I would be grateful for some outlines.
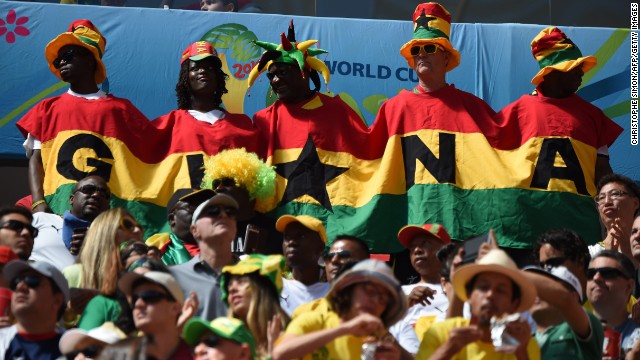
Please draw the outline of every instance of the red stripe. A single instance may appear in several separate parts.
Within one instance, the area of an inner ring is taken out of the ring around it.
[[[541,51],[549,49],[553,47],[557,43],[561,41],[566,37],[564,33],[560,30],[558,28],[554,28],[551,33],[542,37],[538,41],[532,49],[532,53],[534,56]]]
[[[416,10],[414,12],[413,19],[414,23],[418,17],[422,15],[423,9],[426,16],[435,16],[447,21],[447,22],[451,23],[451,15],[446,12],[443,7],[438,4],[434,3],[425,3],[417,6]]]

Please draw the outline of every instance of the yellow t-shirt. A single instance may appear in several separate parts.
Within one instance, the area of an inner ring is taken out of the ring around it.
[[[331,310],[331,306],[326,298],[319,298],[307,303],[301,305],[296,308],[291,315],[292,320],[302,314],[313,311],[325,314]]]
[[[418,353],[415,358],[416,360],[425,359],[429,359],[436,350],[445,343],[449,336],[449,333],[455,328],[469,326],[471,320],[460,317],[445,320],[445,321],[432,324],[429,329],[425,334],[420,346]],[[476,341],[467,345],[451,359],[457,360],[476,360],[485,359],[498,360],[517,359],[513,354],[507,354],[496,352],[492,344],[480,341]],[[539,345],[536,340],[532,337],[529,342],[527,348],[527,352],[530,360],[535,360],[541,358]]]
[[[302,360],[350,360],[360,360],[362,347],[362,338],[349,335],[337,337],[337,338],[311,353],[304,356]],[[337,314],[332,311],[324,313],[315,311],[300,314],[290,323],[285,332],[286,335],[302,335],[317,331],[334,328],[340,325],[341,321]]]

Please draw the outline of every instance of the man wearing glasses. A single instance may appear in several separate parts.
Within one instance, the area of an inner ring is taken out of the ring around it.
[[[57,359],[60,355],[58,344],[62,334],[57,327],[57,323],[64,312],[69,296],[69,288],[66,280],[60,271],[50,264],[45,262],[29,262],[18,260],[13,260],[6,265],[2,275],[9,284],[14,293],[11,305],[11,310],[17,322],[15,325],[0,330],[0,358],[7,359]]]
[[[38,236],[38,229],[32,226],[32,215],[26,208],[19,207],[0,209],[0,245],[6,246],[21,259],[26,261],[31,255],[34,245],[34,238]]]
[[[603,249],[609,249],[622,252],[628,257],[633,259],[630,246],[630,238],[634,215],[640,207],[640,189],[634,181],[624,176],[617,174],[608,174],[603,177],[598,184],[598,190],[595,199],[596,204],[600,218],[606,229],[606,236],[603,241],[590,247],[590,251],[593,256]]]
[[[195,360],[234,359],[241,360],[253,360],[255,357],[255,339],[243,322],[237,319],[228,317],[221,317],[209,322],[199,318],[194,318],[188,321],[184,327],[183,336],[185,339],[194,349]]]
[[[110,200],[111,192],[105,180],[98,176],[89,176],[80,180],[76,185],[69,199],[71,209],[64,212],[62,216],[45,212],[34,212],[32,225],[38,230],[30,260],[37,261],[47,261],[61,270],[74,263],[87,231],[93,220],[100,214],[110,208]]]
[[[219,283],[219,277],[224,266],[231,265],[236,262],[231,246],[237,231],[236,217],[239,207],[237,202],[231,197],[225,194],[218,194],[199,205],[193,213],[190,230],[200,249],[200,253],[187,262],[170,267],[170,271],[177,280],[185,294],[195,293],[199,302],[195,315],[206,319],[211,319],[227,315],[227,307],[222,300],[222,294]]]
[[[191,348],[180,338],[181,332],[177,324],[178,318],[181,312],[184,299],[183,293],[177,281],[171,274],[155,271],[149,271],[143,274],[128,271],[118,282],[118,288],[131,299],[132,314],[136,328],[142,332],[147,339],[147,356],[151,356],[157,359],[191,359]]]
[[[614,330],[620,334],[620,347],[622,358],[624,358],[624,352],[629,351],[640,337],[639,325],[633,321],[627,308],[627,304],[635,286],[635,270],[632,261],[622,253],[611,250],[603,250],[593,258],[587,271],[587,296],[595,311],[596,316],[610,329]]]

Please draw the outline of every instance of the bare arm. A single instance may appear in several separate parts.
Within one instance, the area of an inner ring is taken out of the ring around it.
[[[41,154],[41,150],[33,150],[33,154],[29,160],[29,168],[28,172],[29,176],[29,186],[31,191],[33,203],[44,199],[44,171]],[[33,210],[33,212],[51,212],[51,210],[46,202],[36,206]]]
[[[539,297],[551,305],[561,310],[565,319],[573,331],[581,338],[587,338],[591,333],[589,318],[579,302],[574,292],[567,289],[557,282],[543,275],[525,271],[523,273],[529,280],[533,282],[537,290]]]
[[[379,318],[366,313],[357,316],[349,321],[343,322],[338,326],[333,328],[316,331],[301,335],[285,334],[281,340],[273,350],[273,360],[300,358],[307,354],[311,353],[317,349],[339,337],[344,335],[365,336],[378,333],[384,331],[384,326]]]

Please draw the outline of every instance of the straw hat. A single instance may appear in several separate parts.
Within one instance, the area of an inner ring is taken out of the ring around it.
[[[452,281],[456,295],[463,301],[468,300],[466,289],[467,283],[473,279],[477,274],[488,272],[498,273],[507,276],[519,287],[521,294],[520,304],[516,311],[520,312],[529,309],[533,304],[536,298],[537,294],[535,287],[522,273],[510,257],[503,250],[497,249],[490,250],[490,251],[476,263],[463,266],[453,274]]]

